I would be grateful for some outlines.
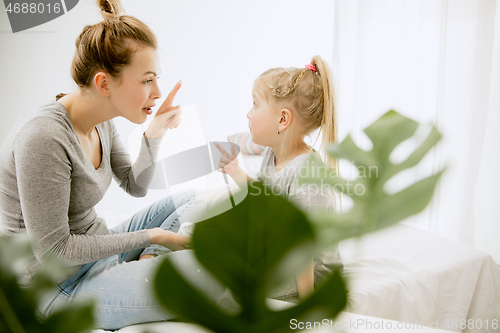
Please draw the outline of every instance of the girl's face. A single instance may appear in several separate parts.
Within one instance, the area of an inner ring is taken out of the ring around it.
[[[155,100],[161,97],[161,93],[158,84],[158,76],[161,70],[158,52],[154,49],[150,47],[143,47],[137,49],[132,58],[131,63],[122,70],[121,77],[112,80],[110,86],[111,96],[111,102],[120,117],[122,116],[132,122],[138,124],[144,123],[148,115],[152,115],[152,109],[156,104]]]
[[[255,83],[252,91],[253,105],[251,109],[247,114],[247,118],[249,119],[249,126],[252,137],[252,141],[256,144],[264,146],[272,146],[276,139],[278,128],[279,115],[275,111],[266,101],[264,96],[259,89],[259,84]]]

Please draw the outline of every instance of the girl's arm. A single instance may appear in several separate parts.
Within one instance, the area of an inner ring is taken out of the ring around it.
[[[326,211],[331,209],[334,204],[335,198],[328,185],[324,187],[313,185],[309,186],[307,183],[299,188],[294,182],[288,199],[305,211],[313,210]],[[336,266],[342,265],[340,256],[338,252],[338,246],[334,245],[314,256],[316,264],[315,270],[322,276],[326,276],[330,275]],[[311,282],[306,283],[304,280],[302,285],[311,286]],[[314,284],[314,269],[312,273],[312,284]],[[299,287],[299,278],[297,278],[298,289]]]
[[[249,176],[242,168],[238,166],[239,167],[235,170],[233,172],[232,170],[230,175],[234,181],[238,184],[239,187],[246,186],[247,183],[254,181],[254,179]]]
[[[297,288],[300,300],[302,300],[314,292],[314,264],[312,260],[308,266],[307,266],[305,270],[296,276]]]

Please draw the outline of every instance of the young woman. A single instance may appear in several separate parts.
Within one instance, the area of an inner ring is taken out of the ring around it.
[[[168,254],[192,283],[207,291],[209,297],[216,301],[222,296],[224,289],[208,277],[198,265],[190,251],[178,251],[186,248],[190,238],[180,236],[176,232],[190,210],[204,203],[202,197],[195,191],[185,192],[175,197],[168,197],[139,212],[113,230],[108,230],[104,220],[97,216],[93,207],[101,200],[114,177],[125,191],[134,196],[145,196],[152,176],[160,142],[166,131],[179,125],[181,109],[171,105],[182,83],[178,82],[157,112],[142,138],[142,146],[137,160],[133,165],[119,138],[112,119],[121,116],[137,124],[144,122],[161,96],[157,81],[161,70],[156,39],[153,33],[144,23],[133,17],[120,14],[122,10],[119,0],[97,1],[105,20],[94,25],[85,27],[76,41],[76,49],[71,70],[72,76],[79,88],[66,95],[58,95],[59,99],[21,117],[5,139],[0,150],[0,211],[5,234],[25,232],[34,238],[34,257],[22,280],[26,284],[49,253],[53,253],[74,269],[74,273],[59,283],[52,293],[40,305],[41,316],[47,316],[70,301],[91,298],[96,300],[96,314],[97,328],[114,329],[138,323],[164,320],[174,318],[159,305],[152,291],[151,275],[158,259],[154,258],[165,247],[174,252]]]

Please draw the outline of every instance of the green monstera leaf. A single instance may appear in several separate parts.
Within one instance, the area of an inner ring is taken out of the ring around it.
[[[48,258],[40,268],[29,287],[20,287],[17,281],[20,273],[26,268],[33,254],[29,240],[26,236],[0,236],[0,332],[30,333],[43,332],[55,332],[68,333],[91,332],[93,324],[92,312],[94,307],[91,303],[79,304],[72,304],[59,311],[42,321],[37,314],[37,302],[54,287],[54,282],[58,281],[68,273],[68,268],[63,266],[60,262],[53,257]]]
[[[350,161],[360,170],[376,170],[376,177],[359,177],[354,181],[341,178],[337,172],[327,168],[315,157],[311,157],[308,162],[308,171],[315,170],[302,177],[299,181],[300,185],[316,184],[318,186],[329,186],[351,197],[354,204],[352,210],[346,213],[331,214],[319,211],[308,212],[308,218],[317,229],[318,241],[322,247],[326,247],[341,240],[384,228],[420,212],[429,204],[438,181],[444,170],[419,181],[397,193],[389,194],[384,190],[384,185],[394,176],[403,170],[416,166],[435,144],[440,140],[441,136],[437,129],[433,125],[430,132],[421,145],[403,162],[396,164],[392,163],[389,157],[394,149],[401,143],[414,135],[420,124],[392,110],[378,119],[364,131],[373,144],[372,150],[368,151],[363,150],[357,146],[349,135],[338,145],[330,145],[326,150],[329,156],[339,160],[344,159]]]
[[[274,332],[278,330],[287,330],[291,318],[299,318],[305,314],[317,311],[320,318],[335,317],[345,306],[347,301],[344,283],[338,271],[334,273],[333,277],[316,293],[298,305],[282,311],[271,311],[266,304],[266,297],[272,289],[304,268],[311,259],[315,250],[313,230],[302,212],[284,198],[274,195],[259,183],[253,183],[248,196],[234,208],[197,224],[193,236],[193,245],[196,257],[207,270],[231,291],[240,306],[240,311],[231,314],[215,305],[185,280],[168,258],[162,264],[157,273],[154,286],[162,304],[185,320],[196,322],[218,333],[229,332]],[[293,253],[298,255],[289,255],[294,248]]]

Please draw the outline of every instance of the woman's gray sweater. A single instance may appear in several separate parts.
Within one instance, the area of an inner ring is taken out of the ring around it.
[[[22,279],[26,284],[47,254],[52,252],[70,266],[78,266],[114,255],[150,245],[150,239],[146,230],[120,234],[111,234],[102,218],[97,216],[94,207],[103,197],[113,177],[124,190],[133,196],[140,197],[145,195],[154,170],[152,166],[156,160],[161,139],[148,139],[143,136],[140,152],[137,161],[132,165],[128,154],[120,140],[112,120],[97,125],[102,151],[102,161],[97,170],[85,154],[80,144],[65,107],[60,102],[52,102],[35,111],[23,115],[15,124],[5,139],[0,149],[0,213],[1,223],[6,234],[25,232],[35,239],[34,254],[29,270]]]

